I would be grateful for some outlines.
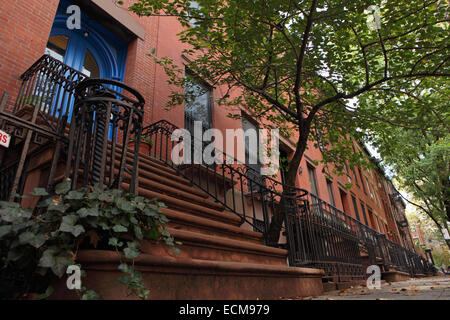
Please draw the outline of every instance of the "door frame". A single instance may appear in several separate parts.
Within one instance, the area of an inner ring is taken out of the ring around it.
[[[61,0],[49,37],[57,35],[66,35],[69,39],[66,55],[64,58],[64,63],[79,70],[83,67],[86,48],[90,51],[96,60],[100,70],[100,77],[123,81],[125,70],[126,58],[128,49],[128,45],[83,12],[81,12],[81,29],[69,30],[66,25],[68,16],[65,12],[70,3],[64,0]],[[86,30],[88,30],[88,37],[85,37]],[[74,48],[78,49],[76,52]]]

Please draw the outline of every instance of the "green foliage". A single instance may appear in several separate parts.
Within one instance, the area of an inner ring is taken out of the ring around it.
[[[183,54],[191,58],[188,68],[192,73],[214,85],[225,89],[217,101],[220,105],[229,106],[243,105],[255,118],[265,118],[271,126],[279,128],[283,136],[296,138],[297,148],[303,148],[308,139],[323,151],[323,163],[336,163],[336,170],[342,172],[342,164],[347,160],[351,166],[367,166],[364,155],[354,152],[343,137],[362,138],[374,123],[384,123],[390,127],[409,125],[420,129],[423,123],[419,121],[409,122],[413,116],[407,103],[376,103],[380,97],[397,97],[399,102],[404,102],[422,90],[432,88],[432,81],[421,80],[448,76],[448,22],[445,11],[437,1],[407,0],[396,1],[366,0],[303,1],[255,0],[249,1],[227,0],[197,0],[195,6],[191,0],[139,0],[128,9],[142,16],[159,15],[176,17],[185,28],[179,35],[181,41],[188,45]],[[154,50],[151,55],[167,72],[169,84],[174,88],[168,107],[180,105],[187,99],[185,90],[180,89],[191,79],[170,57],[156,57]],[[374,17],[369,6],[379,6],[381,28],[377,30],[370,29],[367,22]],[[230,118],[240,118],[239,110],[229,113]],[[417,108],[418,114],[425,108]],[[291,168],[290,172],[297,172],[296,168]]]
[[[141,142],[144,142],[150,145],[154,144],[153,143],[153,140],[149,137],[141,136],[140,139]],[[135,135],[131,135],[130,137],[130,141],[135,141],[136,139]]]
[[[428,125],[432,131],[393,128],[388,132],[382,129],[374,130],[371,139],[383,158],[385,165],[391,168],[401,188],[409,193],[419,205],[421,210],[442,226],[446,226],[446,221],[450,221],[450,144],[450,135],[446,129],[446,124],[435,121],[428,121]],[[439,113],[450,127],[450,115],[448,111]]]
[[[56,195],[50,196],[44,189],[35,189],[33,195],[45,197],[37,206],[34,212],[23,208],[16,202],[0,202],[0,271],[13,273],[16,277],[22,276],[29,280],[27,292],[42,292],[41,298],[47,298],[52,292],[51,283],[65,274],[68,266],[75,264],[78,250],[85,248],[96,248],[106,250],[115,250],[122,257],[119,269],[127,275],[119,279],[120,283],[127,285],[129,292],[143,299],[148,298],[149,292],[142,282],[142,275],[134,269],[134,261],[141,254],[140,241],[146,239],[161,240],[173,248],[174,252],[179,252],[165,225],[169,221],[160,211],[165,205],[155,199],[150,200],[133,194],[128,194],[121,190],[104,190],[97,187],[87,187],[77,190],[70,191],[70,180],[57,185],[55,189]],[[83,287],[79,294],[82,300],[99,298],[98,294]]]
[[[291,137],[296,148],[295,157],[290,160],[286,177],[287,184],[294,184],[300,161],[310,141],[322,151],[322,162],[333,166],[334,173],[342,173],[344,165],[369,167],[364,154],[354,152],[346,138],[361,140],[375,129],[386,133],[395,128],[409,128],[420,131],[428,126],[423,121],[431,112],[439,119],[439,111],[432,102],[442,94],[442,85],[450,74],[449,43],[449,24],[444,2],[432,0],[398,0],[394,1],[374,0],[287,1],[277,0],[195,0],[170,0],[137,0],[129,9],[142,17],[155,15],[175,17],[184,28],[178,37],[186,45],[183,54],[191,60],[186,66],[191,73],[216,87],[220,87],[221,97],[216,96],[218,104],[228,108],[231,118],[238,119],[242,108],[268,126],[279,128],[282,136]],[[168,76],[168,84],[173,88],[167,107],[181,105],[186,99],[185,85],[190,79],[174,60],[168,57],[156,57],[154,50],[152,55]],[[379,7],[380,28],[370,28],[368,22],[374,19],[373,6]],[[412,108],[410,102],[417,99],[423,101]],[[278,238],[269,241],[276,243]]]

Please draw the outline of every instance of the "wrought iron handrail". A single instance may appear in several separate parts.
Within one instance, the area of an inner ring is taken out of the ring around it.
[[[13,109],[13,114],[19,111],[27,105],[31,105],[39,109],[38,113],[51,129],[56,132],[59,124],[67,119],[74,103],[74,95],[76,86],[88,77],[77,70],[48,55],[44,55],[39,59],[28,69],[22,74],[20,78],[22,82],[15,105]]]
[[[78,187],[80,180],[82,186],[99,184],[102,188],[104,184],[109,188],[121,188],[124,177],[124,172],[128,172],[131,177],[129,193],[137,192],[138,178],[139,143],[140,143],[145,100],[139,92],[119,81],[107,79],[87,79],[78,84],[75,91],[76,97],[69,135],[69,143],[66,166],[66,177],[72,177],[72,188]],[[130,168],[127,163],[127,153],[131,135],[135,136],[137,140],[134,146],[134,155]],[[83,173],[79,180],[79,168],[83,168]]]
[[[374,264],[379,263],[383,264],[386,271],[390,268],[394,268],[400,271],[408,272],[412,275],[419,273],[430,273],[432,268],[428,261],[418,254],[386,238],[386,236],[373,229],[321,199],[313,194],[307,195],[311,200],[307,199],[303,199],[304,202],[309,203],[312,212],[316,212],[315,217],[323,222],[327,214],[335,215],[335,219],[329,218],[326,224],[332,222],[336,224],[336,220],[342,220],[337,225],[345,224],[357,236],[360,246],[367,250],[369,257],[369,263]],[[335,257],[336,261],[340,257]],[[381,257],[381,261],[376,259]]]
[[[215,156],[221,159],[232,159],[233,165],[227,163],[210,165],[202,164],[175,165],[171,160],[171,152],[174,144],[171,138],[173,132],[179,128],[166,120],[162,120],[144,128],[142,136],[154,140],[148,153],[176,169],[193,183],[199,187],[228,209],[241,217],[246,222],[253,226],[254,230],[261,232],[266,235],[270,220],[270,214],[279,208],[281,200],[285,201],[286,220],[285,227],[288,244],[290,265],[311,265],[329,270],[328,274],[338,273],[340,278],[363,277],[361,247],[367,250],[371,264],[382,263],[386,269],[393,267],[404,270],[411,270],[411,260],[424,261],[414,252],[406,252],[407,260],[395,258],[393,251],[389,252],[389,246],[392,242],[380,233],[321,199],[300,188],[295,188],[291,196],[287,196],[283,193],[285,185],[271,177],[260,177],[255,169],[214,147]],[[220,175],[225,190],[225,181],[228,177],[231,186],[232,192],[230,199],[219,195],[217,191],[217,180]],[[260,203],[262,214],[261,222],[256,219],[255,212],[256,202]],[[249,203],[248,207],[253,213],[251,217],[247,216],[244,209],[247,198]],[[202,155],[205,146],[200,144]],[[399,251],[399,244],[394,247]],[[242,201],[242,205],[238,206],[237,203]]]
[[[1,124],[10,132],[15,129],[14,137],[22,139],[21,143],[22,149],[10,196],[12,202],[26,165],[31,144],[51,142],[50,146],[55,147],[46,187],[52,191],[60,157],[67,145],[69,149],[66,165],[66,176],[72,176],[72,187],[78,187],[77,182],[88,183],[105,183],[109,187],[121,187],[124,170],[131,175],[130,192],[136,192],[137,178],[139,138],[142,126],[144,99],[137,91],[118,81],[106,79],[91,79],[85,75],[48,55],[44,55],[21,75],[22,83],[12,113],[0,111]],[[126,152],[130,134],[137,136],[138,141],[135,145],[135,154],[131,169],[127,167]],[[66,132],[68,120],[71,124],[70,134]],[[31,109],[32,114],[31,119],[24,117]],[[82,179],[78,180],[79,170],[83,170]],[[120,162],[116,176],[116,160]],[[24,114],[20,112],[29,106]],[[117,142],[122,139],[122,143]]]
[[[212,153],[217,158],[221,160],[219,164],[215,163],[209,165],[204,163],[200,164],[191,163],[178,166],[171,161],[171,154],[174,144],[171,137],[174,132],[180,128],[165,120],[161,120],[148,126],[143,129],[142,136],[153,140],[152,149],[148,152],[153,156],[158,158],[174,168],[196,185],[232,212],[240,216],[242,220],[252,226],[254,230],[263,233],[265,237],[269,227],[271,214],[277,209],[282,197],[286,197],[283,193],[285,186],[274,178],[267,176],[261,176],[257,170],[219,149],[214,148]],[[308,191],[298,188],[290,188],[295,194],[293,198],[306,195]],[[221,194],[221,189],[226,190],[227,188],[232,189],[231,194]],[[262,207],[256,208],[256,201],[262,202]],[[202,154],[205,147],[201,141],[200,145]],[[250,210],[251,217],[247,216]]]

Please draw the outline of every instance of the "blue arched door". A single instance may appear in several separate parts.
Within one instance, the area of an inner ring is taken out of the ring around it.
[[[71,4],[64,0],[60,2],[46,49],[46,53],[91,77],[96,78],[96,77],[113,79],[123,81],[127,48],[127,44],[118,38],[84,13],[81,13],[81,28],[70,30],[67,26],[67,21],[69,17],[67,13],[67,7]]]

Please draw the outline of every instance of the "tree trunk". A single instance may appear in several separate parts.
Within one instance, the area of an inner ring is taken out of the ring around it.
[[[308,134],[304,132],[301,132],[295,153],[289,164],[288,170],[285,176],[285,179],[283,187],[283,196],[272,217],[271,223],[267,235],[266,239],[268,245],[275,246],[277,245],[279,240],[282,227],[285,218],[287,207],[286,208],[287,203],[284,200],[295,192],[295,184],[299,167],[304,153],[306,149],[307,144],[307,140]]]
[[[446,213],[447,221],[449,221],[450,223],[450,181],[447,176],[447,178],[442,179],[443,190],[444,200],[444,204]]]

